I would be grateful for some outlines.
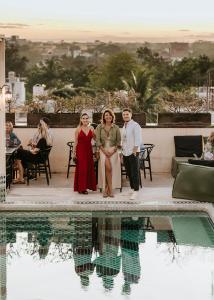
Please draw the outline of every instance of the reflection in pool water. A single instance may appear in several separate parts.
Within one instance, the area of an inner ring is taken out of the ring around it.
[[[214,230],[213,223],[206,215],[193,213],[184,214],[156,213],[89,213],[66,213],[9,213],[0,215],[0,300],[24,300],[87,299],[92,297],[100,300],[110,297],[118,300],[128,297],[132,299],[171,299],[172,291],[176,289],[176,293],[173,293],[173,299],[214,299]]]

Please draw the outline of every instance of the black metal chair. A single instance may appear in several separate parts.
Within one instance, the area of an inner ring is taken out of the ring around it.
[[[49,159],[49,155],[52,147],[50,147],[44,150],[40,150],[40,156],[32,163],[28,163],[26,169],[27,181],[27,185],[29,185],[30,178],[31,179],[37,179],[37,174],[45,174],[47,183],[49,186],[51,176],[49,166],[50,168]]]
[[[70,169],[71,167],[75,167],[76,165],[74,161],[73,160],[73,150],[74,142],[72,141],[70,142],[68,142],[67,145],[69,148],[69,156],[68,160],[67,173],[67,178],[69,177]]]
[[[140,169],[143,170],[144,174],[144,178],[146,178],[146,170],[149,170],[150,178],[151,182],[152,180],[152,176],[151,163],[150,154],[152,151],[155,145],[154,144],[150,144],[146,143],[148,144],[144,144],[144,148],[142,148],[139,155],[140,163]]]
[[[48,155],[48,161],[47,159],[48,166],[49,174],[50,180],[52,177],[51,169],[50,166],[50,162],[49,157]]]
[[[13,180],[12,175],[12,161],[10,157],[6,157],[6,188],[10,188],[11,182],[12,184],[12,178]]]

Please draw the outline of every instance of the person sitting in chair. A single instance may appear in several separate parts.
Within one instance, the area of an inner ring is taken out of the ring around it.
[[[24,168],[26,168],[28,162],[29,163],[36,163],[40,158],[41,160],[41,155],[40,150],[44,150],[48,148],[48,147],[52,145],[52,141],[50,136],[48,132],[48,127],[46,123],[42,120],[41,119],[38,128],[38,134],[37,132],[38,139],[37,144],[32,144],[30,150],[20,149],[17,150],[16,161],[17,159],[18,174],[18,178],[13,182],[15,183],[22,184],[20,183],[25,183],[24,178]]]
[[[40,122],[43,121],[47,127],[49,137],[50,141],[50,146],[54,145],[53,144],[53,138],[50,128],[50,124],[49,126],[50,122],[49,119],[46,117],[44,117],[40,119],[38,126],[39,129],[40,125]],[[35,147],[36,146],[38,142],[40,137],[40,133],[39,130],[37,130],[32,139],[29,140],[28,145],[28,146],[33,147]]]
[[[6,145],[7,147],[12,146],[19,146],[21,143],[20,139],[19,139],[13,131],[13,126],[12,122],[6,122]]]
[[[204,150],[204,159],[207,160],[214,160],[214,132],[211,132],[210,136],[208,137],[207,142],[205,145]]]

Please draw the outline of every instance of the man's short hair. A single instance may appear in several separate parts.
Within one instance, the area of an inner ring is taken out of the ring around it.
[[[125,108],[122,110],[122,114],[124,112],[128,112],[132,114],[132,110],[129,108]]]

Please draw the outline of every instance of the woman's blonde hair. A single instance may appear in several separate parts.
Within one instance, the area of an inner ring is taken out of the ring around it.
[[[38,126],[39,138],[44,138],[46,140],[47,144],[47,145],[51,146],[52,145],[52,141],[51,137],[49,133],[47,124],[42,120],[41,119]]]
[[[110,109],[107,109],[103,112],[102,117],[102,123],[106,124],[104,123],[106,123],[105,118],[105,114],[108,113],[111,115],[112,119],[111,123],[115,123],[115,116],[114,112]]]
[[[214,132],[211,132],[208,138],[208,141],[213,144],[214,144]]]

